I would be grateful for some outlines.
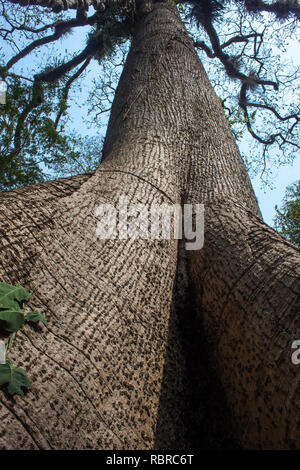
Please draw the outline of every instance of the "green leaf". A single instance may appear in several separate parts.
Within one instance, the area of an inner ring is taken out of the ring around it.
[[[25,320],[27,322],[32,322],[36,323],[39,321],[40,321],[45,325],[47,325],[47,322],[43,315],[40,312],[36,311],[32,311],[28,313],[27,314]]]
[[[1,327],[6,331],[11,333],[16,332],[21,328],[24,323],[24,314],[22,309],[16,308],[15,309],[11,308],[12,309],[0,310],[0,327]]]
[[[0,387],[7,386],[7,390],[11,395],[15,394],[24,395],[22,388],[26,388],[30,387],[30,382],[25,371],[11,365],[10,361],[7,361],[6,364],[0,364]]]
[[[22,286],[19,285],[15,286],[0,282],[0,308],[3,309],[15,308],[19,308],[18,302],[22,302],[27,300],[30,298],[31,294],[25,290]]]

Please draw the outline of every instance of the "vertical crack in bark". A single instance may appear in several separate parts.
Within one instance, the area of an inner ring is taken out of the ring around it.
[[[210,357],[210,350],[204,330],[202,313],[197,302],[197,292],[190,276],[187,253],[184,248],[184,242],[180,242],[176,277],[174,285],[172,309],[170,322],[159,409],[159,418],[156,430],[155,449],[196,449],[200,450],[237,449],[241,448],[233,422],[233,417],[226,400],[225,394]]]

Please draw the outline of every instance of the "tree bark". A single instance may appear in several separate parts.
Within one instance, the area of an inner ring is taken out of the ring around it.
[[[27,369],[33,385],[24,398],[16,396],[13,401],[1,393],[0,448],[124,449],[185,448],[191,446],[190,434],[191,423],[187,421],[187,406],[194,406],[198,398],[186,390],[206,377],[199,372],[207,358],[215,375],[210,388],[216,389],[228,416],[219,430],[231,428],[240,445],[251,448],[299,448],[299,404],[296,397],[300,374],[290,360],[291,341],[299,338],[297,275],[299,252],[263,223],[249,179],[221,107],[175,7],[163,1],[154,5],[138,17],[132,44],[114,100],[103,153],[103,162],[94,174],[66,184],[41,185],[1,196],[1,273],[5,281],[36,289],[33,297],[34,307],[42,310],[50,323],[37,334],[28,326],[18,337],[11,356],[15,363]],[[99,240],[96,236],[96,208],[104,202],[117,205],[122,194],[132,203],[161,204],[203,203],[205,207],[205,244],[202,250],[180,254],[178,270],[178,245],[176,240]],[[186,299],[191,294],[194,300],[190,310],[188,302],[178,307],[178,288],[181,284]],[[189,408],[188,416],[199,429],[207,422]],[[186,274],[184,287],[177,276],[175,299],[173,293],[176,272],[180,274],[183,265]],[[198,325],[194,332],[182,335],[187,323]],[[202,342],[207,342],[204,362]]]
[[[300,444],[299,379],[299,366],[292,363],[292,343],[299,337],[300,284],[299,251],[276,233],[235,200],[222,199],[206,206],[206,219],[205,242],[203,250],[194,253],[190,260],[192,277],[198,288],[198,311],[203,321],[205,336],[209,345],[210,358],[224,389],[227,403],[233,414],[233,419],[240,441],[244,447],[252,449],[299,449]]]

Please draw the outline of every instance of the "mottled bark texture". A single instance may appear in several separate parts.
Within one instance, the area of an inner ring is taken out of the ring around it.
[[[299,448],[299,369],[291,363],[291,341],[300,338],[297,301],[299,274],[299,253],[263,223],[249,179],[221,107],[174,6],[158,2],[138,19],[131,49],[115,96],[105,144],[103,162],[93,175],[33,187],[1,196],[1,272],[6,282],[18,282],[29,288],[36,286],[33,306],[42,310],[50,324],[36,333],[27,326],[19,336],[12,354],[14,362],[27,369],[33,385],[25,398],[1,396],[0,448],[110,449],[197,448],[227,447],[241,445],[247,448]],[[205,244],[203,250],[182,253],[178,260],[177,240],[100,240],[96,238],[96,208],[102,203],[118,204],[120,195],[126,195],[130,203],[203,203],[205,207]]]

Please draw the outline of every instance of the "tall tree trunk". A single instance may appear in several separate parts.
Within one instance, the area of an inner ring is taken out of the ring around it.
[[[233,428],[243,446],[261,448],[288,448],[299,445],[299,404],[296,397],[300,374],[290,360],[291,341],[300,337],[297,313],[298,252],[263,223],[249,179],[220,105],[174,6],[164,2],[155,4],[139,16],[132,44],[114,101],[104,149],[104,161],[92,176],[45,185],[1,195],[1,272],[5,282],[18,282],[29,288],[36,287],[33,306],[42,310],[50,324],[37,334],[28,327],[18,337],[11,359],[28,370],[34,386],[24,398],[16,396],[13,401],[1,393],[0,448],[51,448],[144,449],[190,445],[184,400],[187,386],[204,377],[196,369],[203,366],[203,341],[211,369],[217,370],[215,386],[231,414]],[[180,255],[179,272],[184,269],[186,282],[185,296],[193,291],[193,311],[175,307],[173,289],[178,260],[177,240],[98,240],[96,209],[102,203],[118,204],[121,195],[127,196],[129,204],[162,204],[203,203],[205,207],[205,248]],[[181,341],[180,333],[190,321],[199,325]],[[203,421],[197,416],[194,420],[201,427]],[[190,395],[190,403],[195,403],[197,397]],[[196,357],[195,364],[186,363]],[[167,404],[170,397],[174,407]]]

